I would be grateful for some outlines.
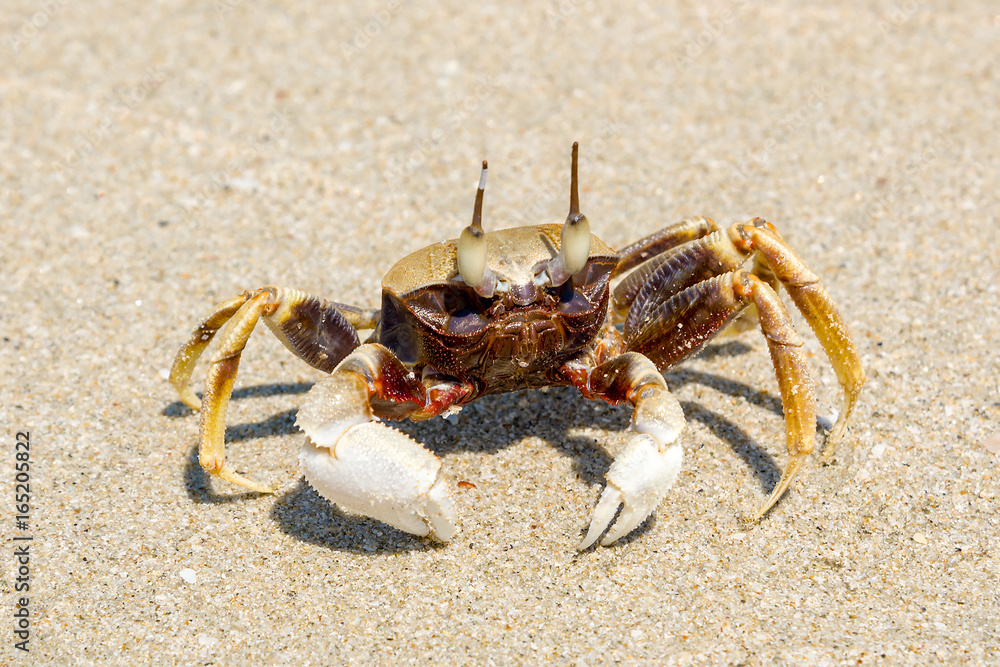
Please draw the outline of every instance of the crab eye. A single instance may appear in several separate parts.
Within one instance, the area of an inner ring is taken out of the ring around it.
[[[481,284],[485,275],[487,255],[487,247],[485,234],[481,229],[470,225],[463,230],[458,243],[458,269],[463,281],[474,288]]]
[[[589,222],[584,215],[578,213],[569,217],[563,225],[561,233],[561,245],[560,254],[563,258],[563,264],[567,273],[571,275],[576,273],[583,269],[589,257],[591,238]]]
[[[482,227],[482,208],[487,172],[487,162],[483,161],[480,181],[475,203],[472,223],[464,229],[458,241],[457,256],[457,261],[459,273],[463,281],[482,296],[489,297],[493,295],[496,285],[496,276],[487,267],[487,240]]]
[[[558,286],[568,281],[570,277],[584,268],[589,258],[591,238],[589,220],[580,212],[578,182],[578,144],[574,143],[572,149],[571,186],[571,199],[569,213],[561,231],[561,246],[558,256],[549,262],[548,272],[553,286]]]

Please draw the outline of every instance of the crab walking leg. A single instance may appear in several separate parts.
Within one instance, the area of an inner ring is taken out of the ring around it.
[[[681,262],[689,263],[696,262],[709,253],[703,251],[707,247],[719,254],[726,254],[724,250],[720,253],[714,249],[720,241],[731,247],[728,240],[721,238],[717,224],[709,218],[696,217],[681,221],[649,236],[623,249],[614,275],[618,276],[636,267],[634,271],[627,274],[612,293],[613,314],[617,320],[624,320],[632,304],[640,295],[651,278],[659,272],[670,271],[670,267],[664,268],[665,263],[677,261],[676,253],[684,253],[685,257]],[[730,251],[735,269],[743,260],[734,251]],[[700,242],[684,250],[678,248],[694,241]],[[655,284],[662,282],[655,279]],[[704,239],[714,234],[712,238]]]
[[[214,313],[207,318],[195,328],[188,342],[179,350],[171,370],[169,380],[176,389],[183,403],[194,410],[201,410],[201,401],[190,386],[189,382],[196,363],[217,332],[246,302],[251,296],[251,292],[245,292],[218,305]]]
[[[222,479],[255,491],[265,493],[273,492],[270,487],[253,481],[238,473],[225,461],[224,442],[227,410],[242,352],[269,298],[267,292],[259,292],[248,299],[229,320],[221,330],[219,348],[212,357],[210,369],[206,379],[201,413],[200,428],[199,461],[204,470]]]
[[[411,412],[421,412],[413,407],[429,397],[422,385],[406,373],[401,363],[382,345],[362,345],[329,376],[311,388],[295,422],[308,436],[300,457],[307,481],[324,497],[346,509],[377,519],[407,532],[446,541],[454,536],[457,517],[440,462],[432,453],[404,434],[374,419],[371,398],[391,398],[410,405]],[[455,399],[463,395],[460,390],[448,394]],[[443,402],[434,408],[444,409]]]
[[[281,341],[298,356],[318,369],[329,372],[352,349],[358,346],[357,333],[335,305],[297,290],[268,286],[239,296],[219,305],[213,314],[195,329],[190,340],[179,352],[171,372],[171,380],[186,404],[195,409],[201,409],[199,460],[205,471],[222,479],[255,491],[269,493],[271,488],[241,475],[225,462],[225,438],[226,415],[242,353],[258,321],[263,317],[270,328]],[[219,338],[219,346],[212,358],[205,384],[204,399],[200,404],[188,384],[195,363],[213,337]]]
[[[727,230],[719,230],[679,247],[652,260],[627,277],[614,290],[613,299],[616,311],[624,314],[624,334],[626,339],[636,330],[657,319],[655,313],[661,304],[693,286],[721,275],[737,270],[746,262],[749,253],[740,249],[731,241]],[[637,275],[642,276],[638,285],[629,282]],[[621,311],[624,306],[628,312]]]
[[[759,319],[756,306],[751,303],[718,334],[720,338],[732,337],[759,327]],[[777,293],[779,290],[780,284],[765,260],[758,253],[754,253],[751,273],[762,280]]]
[[[801,341],[795,332],[788,314],[774,290],[761,278],[744,269],[701,282],[675,295],[657,307],[646,324],[626,340],[628,349],[646,355],[660,368],[669,368],[697,351],[723,327],[751,305],[755,307],[761,330],[766,339],[779,384],[786,424],[786,444],[789,455],[789,462],[777,486],[753,520],[759,519],[782,495],[814,446],[815,422],[815,401]]]
[[[749,300],[756,306],[762,332],[766,339],[778,382],[784,413],[788,461],[781,478],[766,501],[750,520],[757,521],[771,508],[784,493],[804,462],[807,455],[813,451],[816,424],[813,386],[802,349],[802,343],[795,332],[788,314],[776,293],[763,280],[752,274],[741,271],[733,275],[733,290],[736,296]]]
[[[217,305],[215,311],[194,329],[188,342],[177,353],[169,378],[184,404],[195,410],[201,409],[201,401],[190,387],[190,379],[197,362],[218,331],[234,316],[247,301],[264,293],[268,294],[267,303],[258,310],[277,337],[295,354],[318,369],[330,372],[351,349],[358,345],[357,335],[351,329],[374,328],[378,323],[380,313],[376,310],[367,310],[343,304],[330,302],[297,290],[271,286],[252,291],[247,291]]]
[[[819,339],[834,369],[844,393],[843,407],[829,437],[825,457],[830,458],[843,435],[847,421],[853,411],[866,378],[857,349],[840,313],[821,285],[818,278],[782,239],[772,225],[759,218],[749,223],[734,226],[733,242],[739,247],[755,251],[762,256],[779,282],[786,288],[791,298]]]
[[[588,531],[577,549],[584,550],[590,547],[610,525],[620,505],[624,506],[620,516],[600,543],[606,547],[633,530],[653,512],[674,483],[681,467],[683,453],[678,438],[685,422],[683,412],[678,402],[669,392],[661,374],[650,360],[638,353],[627,353],[601,365],[589,372],[582,364],[569,369],[569,374],[574,384],[589,398],[602,398],[613,404],[627,400],[635,406],[629,430],[636,433],[615,459],[606,476],[606,486],[594,511]]]
[[[620,252],[621,257],[613,275],[618,276],[624,273],[654,257],[685,243],[702,237],[710,233],[718,230],[718,225],[711,219],[697,216],[680,221],[668,226],[623,248]]]

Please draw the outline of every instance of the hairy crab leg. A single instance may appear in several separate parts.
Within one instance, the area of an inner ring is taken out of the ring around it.
[[[438,414],[472,393],[475,387],[460,382],[443,382],[426,389],[383,345],[367,344],[358,348],[329,375],[311,389],[298,414],[296,423],[308,436],[300,457],[307,481],[321,495],[344,508],[379,520],[410,533],[446,541],[454,535],[457,518],[440,462],[436,456],[406,435],[376,420],[376,416],[419,419]]]
[[[629,430],[637,433],[616,457],[606,476],[607,484],[594,511],[588,531],[577,549],[584,550],[593,545],[603,532],[609,531],[600,544],[608,546],[638,527],[656,508],[675,481],[680,470],[683,454],[678,438],[685,423],[683,412],[678,402],[670,393],[661,374],[649,359],[638,353],[626,353],[594,368],[580,362],[571,362],[564,367],[564,373],[587,398],[600,398],[614,404],[628,400],[633,404],[634,410]],[[623,510],[614,525],[608,530],[620,505]]]
[[[842,437],[849,417],[853,411],[866,377],[856,347],[838,310],[821,285],[820,280],[782,239],[772,225],[758,218],[748,223],[735,226],[734,243],[746,252],[755,251],[764,258],[776,278],[787,290],[792,300],[818,338],[834,369],[844,393],[843,406],[829,437],[825,453],[826,460],[833,456],[836,445]]]
[[[629,308],[651,276],[663,263],[674,249],[707,236],[719,230],[718,226],[713,220],[702,217],[695,217],[680,221],[634,243],[620,251],[621,257],[612,277],[620,276],[636,267],[640,267],[627,275],[613,290],[612,303],[617,319],[624,320]]]
[[[717,230],[655,258],[640,267],[617,286],[613,297],[616,301],[615,309],[627,308],[624,320],[624,335],[627,340],[634,331],[642,328],[653,319],[656,308],[669,298],[700,282],[738,269],[746,262],[748,254],[735,246],[726,230]],[[639,277],[634,285],[630,282],[637,273]]]
[[[330,372],[359,342],[356,331],[341,311],[340,306],[296,290],[267,286],[221,303],[214,313],[195,329],[187,344],[178,352],[170,377],[183,402],[194,409],[201,409],[199,460],[205,471],[222,479],[258,492],[269,493],[271,488],[241,475],[225,462],[225,436],[226,414],[241,356],[251,334],[261,317],[280,340],[299,357],[320,370]],[[219,346],[212,358],[205,384],[204,400],[200,402],[188,384],[196,362],[214,336],[219,338]],[[352,319],[359,323],[366,323],[366,310],[344,307]]]
[[[699,216],[695,216],[670,225],[656,232],[633,243],[619,251],[620,257],[619,263],[614,272],[613,277],[617,277],[647,261],[685,243],[701,238],[719,229],[718,225],[712,219]]]

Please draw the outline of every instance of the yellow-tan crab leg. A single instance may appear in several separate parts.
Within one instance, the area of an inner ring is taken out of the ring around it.
[[[200,428],[199,461],[204,470],[224,480],[258,492],[268,493],[272,491],[270,487],[253,481],[235,471],[225,460],[224,441],[227,410],[242,352],[261,314],[267,306],[271,296],[267,291],[260,291],[248,299],[230,319],[222,330],[219,348],[212,358],[209,372],[206,379],[201,414]]]
[[[788,314],[776,293],[763,280],[752,274],[742,271],[733,275],[733,291],[736,296],[752,302],[756,307],[761,329],[766,339],[779,386],[784,414],[788,460],[781,478],[764,504],[752,518],[752,522],[760,519],[780,498],[802,466],[807,455],[813,451],[816,424],[813,385],[802,349],[802,343],[795,332]]]
[[[196,328],[187,344],[180,349],[169,377],[185,403],[195,409],[201,409],[199,460],[205,471],[229,482],[260,492],[271,492],[270,487],[251,480],[237,472],[225,462],[225,440],[226,414],[241,356],[252,332],[262,317],[278,338],[299,357],[316,368],[329,372],[359,343],[356,332],[338,306],[300,291],[272,286],[267,286],[221,303],[212,315]],[[188,383],[195,363],[213,337],[219,339],[218,349],[212,357],[205,385],[204,400],[199,403]],[[366,311],[344,307],[353,320],[365,323]]]
[[[177,391],[182,403],[195,410],[201,409],[201,401],[194,392],[189,383],[196,363],[217,332],[246,302],[253,293],[246,292],[219,304],[214,312],[194,329],[189,340],[179,351],[172,366],[169,379]]]
[[[444,381],[428,388],[415,378],[387,348],[378,344],[367,344],[359,347],[329,375],[311,389],[298,414],[296,423],[307,436],[300,458],[307,481],[321,495],[344,508],[382,521],[410,533],[446,541],[454,535],[457,519],[441,464],[436,456],[405,434],[374,418],[378,416],[397,418],[424,418],[438,413],[470,394],[475,388],[462,383]]]
[[[845,430],[846,423],[854,408],[866,378],[856,346],[838,310],[821,285],[819,279],[781,238],[772,225],[759,219],[731,228],[731,240],[742,250],[755,251],[762,256],[778,281],[787,289],[791,298],[818,338],[834,369],[844,393],[843,407],[831,432],[826,448],[826,459],[832,455]]]

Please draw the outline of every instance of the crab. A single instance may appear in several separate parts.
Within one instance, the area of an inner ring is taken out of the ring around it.
[[[591,233],[589,220],[579,211],[578,144],[572,150],[569,214],[563,224],[543,224],[485,232],[481,220],[488,165],[484,160],[472,220],[457,239],[433,244],[401,259],[383,277],[381,309],[370,310],[337,303],[288,287],[264,286],[222,302],[194,331],[178,353],[169,378],[185,404],[201,412],[199,462],[209,474],[254,491],[270,494],[272,489],[239,473],[225,460],[224,440],[227,409],[243,349],[260,319],[293,354],[328,375],[311,387],[295,421],[306,437],[299,457],[308,483],[332,503],[414,534],[446,542],[456,534],[456,510],[438,457],[383,420],[421,420],[448,413],[482,396],[528,388],[574,386],[586,399],[632,404],[631,434],[607,472],[605,484],[579,549],[612,544],[638,527],[658,506],[676,480],[681,466],[684,414],[661,373],[691,356],[722,331],[741,331],[758,325],[767,341],[783,404],[788,461],[780,479],[751,521],[759,520],[782,496],[814,447],[816,429],[815,398],[802,344],[777,293],[783,287],[821,343],[843,389],[843,404],[827,440],[827,458],[841,439],[866,377],[858,353],[841,315],[814,274],[769,224],[760,218],[723,228],[704,216],[680,221],[617,251]],[[188,384],[195,364],[213,338],[218,338],[201,401]],[[358,330],[373,331],[362,345]]]

